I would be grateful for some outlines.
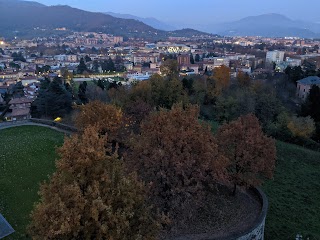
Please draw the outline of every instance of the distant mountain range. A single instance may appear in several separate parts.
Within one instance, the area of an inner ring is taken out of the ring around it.
[[[189,37],[210,34],[203,32],[188,28],[188,29],[177,30],[169,24],[160,21],[154,18],[143,18],[127,14],[121,14],[109,12],[103,13],[90,12],[62,5],[54,6],[47,6],[36,2],[17,0],[0,0],[0,36],[11,38],[15,36],[22,37],[32,37],[65,34],[69,32],[59,31],[55,29],[64,27],[70,31],[91,31],[107,33],[127,37],[136,37],[154,40],[165,39],[170,36],[181,37]],[[253,16],[244,18],[238,21],[216,24],[200,24],[198,29],[206,29],[207,32],[215,33],[226,36],[251,36],[280,37],[291,36],[309,38],[320,38],[320,24],[302,21],[293,20],[279,14],[263,14],[265,15]]]
[[[253,36],[276,37],[283,37],[288,36],[294,37],[315,38],[320,37],[320,24],[294,20],[290,19],[285,16],[278,14],[265,14],[263,15],[246,17],[238,21],[214,25],[210,26],[210,32],[215,32],[221,35],[228,36]]]
[[[144,18],[136,16],[129,14],[124,14],[111,12],[107,12],[104,14],[110,15],[114,17],[126,19],[132,19],[143,22],[144,23],[156,29],[167,31],[172,31],[177,30],[177,28],[170,25],[157,19],[152,17]]]
[[[162,30],[156,29],[138,20],[118,18],[113,16],[101,13],[90,12],[62,5],[54,6],[47,6],[34,2],[15,0],[0,0],[0,33],[2,36],[10,38],[15,36],[22,37],[48,36],[50,34],[63,34],[63,31],[56,31],[55,29],[64,27],[71,31],[91,31],[100,32],[129,37],[137,37],[156,40],[163,39],[170,36],[190,37],[194,35],[209,35],[209,34],[194,30],[189,29],[185,30],[180,30],[179,32],[171,31],[167,32]]]

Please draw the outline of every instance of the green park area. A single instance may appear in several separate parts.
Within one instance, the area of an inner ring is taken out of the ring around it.
[[[263,185],[263,189],[267,195],[269,200],[269,209],[267,217],[265,238],[268,240],[276,239],[283,240],[295,239],[297,233],[303,234],[303,239],[315,240],[320,238],[320,178],[320,152],[313,151],[294,145],[281,142],[277,142],[277,159],[275,172],[273,180],[267,182]]]
[[[55,168],[55,161],[57,157],[55,150],[57,146],[61,146],[63,142],[64,134],[48,128],[35,126],[23,126],[0,130],[0,195],[0,212],[12,226],[16,232],[5,239],[26,239],[26,228],[29,222],[29,216],[34,204],[39,198],[37,194],[39,190],[39,184],[45,180],[47,180],[49,175],[53,173]]]
[[[17,232],[5,239],[28,239],[26,235],[26,227],[30,221],[29,216],[34,204],[39,198],[37,194],[39,188],[39,184],[48,178],[48,176],[54,172],[54,164],[57,157],[55,150],[57,146],[61,146],[63,142],[63,134],[47,128],[34,126],[25,126],[0,130],[0,207],[0,212],[8,221]],[[269,208],[266,225],[266,239],[271,240],[275,239],[280,240],[295,239],[296,234],[301,233],[305,239],[320,239],[320,220],[319,216],[320,210],[320,153],[305,149],[301,147],[281,142],[277,142],[277,161],[274,179],[266,182],[262,187],[269,199]]]

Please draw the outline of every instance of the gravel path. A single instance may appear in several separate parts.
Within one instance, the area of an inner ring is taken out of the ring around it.
[[[15,122],[4,122],[0,123],[0,130],[14,127],[23,126],[33,125],[34,126],[40,126],[45,127],[70,135],[72,134],[72,132],[57,128],[57,127],[47,125],[43,124],[36,123],[29,121],[17,121]]]

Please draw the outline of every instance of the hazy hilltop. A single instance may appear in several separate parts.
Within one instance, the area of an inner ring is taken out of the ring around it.
[[[154,28],[140,21],[132,19],[117,18],[103,13],[90,12],[64,5],[50,6],[46,6],[35,2],[31,2],[15,0],[0,0],[0,31],[2,35],[9,38],[14,36],[23,37],[48,36],[50,34],[64,34],[60,31],[55,31],[56,28],[62,28],[64,27],[71,31],[91,31],[100,32],[128,37],[143,37],[149,39],[161,39],[170,36],[177,36],[176,31],[168,32]],[[180,30],[178,35],[182,37],[190,37],[197,34],[202,35],[208,34],[193,30],[184,31]]]
[[[18,3],[20,6],[21,7],[45,7],[45,5],[34,1],[27,1],[11,0],[0,0],[0,6],[3,7],[11,6],[12,7],[16,7]]]
[[[129,14],[125,14],[110,12],[106,12],[105,14],[111,15],[111,16],[119,18],[128,19],[132,19],[143,22],[144,23],[156,29],[167,31],[172,31],[177,29],[177,28],[170,25],[155,18],[151,17],[146,18],[140,17],[133,15]]]
[[[17,0],[0,0],[0,31],[6,35],[16,35],[21,36],[28,35],[29,31],[35,35],[37,31],[51,31],[57,28],[65,27],[65,28],[76,31],[97,31],[106,32],[112,34],[121,35],[125,34],[129,37],[138,35],[139,33],[145,36],[151,36],[161,34],[159,31],[139,21],[116,18],[106,14],[89,12],[67,6],[46,6],[32,2],[31,3]],[[41,30],[34,30],[36,29],[43,29]]]
[[[185,29],[176,31],[175,23],[166,23],[155,18],[145,18],[127,14],[122,14],[111,12],[100,13],[85,11],[65,5],[47,6],[34,1],[10,0],[0,0],[0,32],[2,36],[9,38],[16,36],[25,38],[39,36],[46,36],[54,34],[64,34],[67,32],[57,31],[54,29],[64,27],[71,31],[91,31],[107,33],[127,37],[137,37],[155,40],[164,39],[169,36],[190,37],[197,35],[209,35],[204,32],[228,36],[251,36],[280,37],[291,36],[307,38],[320,38],[320,24],[316,23],[299,20],[293,20],[281,14],[265,14],[257,16],[252,16],[243,18],[237,21],[222,23],[212,23],[210,16],[206,20],[201,23],[194,23],[189,26],[185,23],[181,25]],[[191,27],[202,31],[198,31],[190,28]]]
[[[265,15],[253,16],[247,17],[237,21],[215,25],[211,27],[212,31],[217,32],[222,35],[231,36],[254,36],[277,37],[294,36],[301,37],[312,38],[320,36],[320,24],[306,22],[293,20],[283,15],[279,14],[263,14]]]

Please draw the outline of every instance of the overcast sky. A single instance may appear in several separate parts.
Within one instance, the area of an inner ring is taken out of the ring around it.
[[[141,17],[153,17],[166,22],[177,24],[188,24],[192,25],[216,22],[223,22],[237,20],[244,17],[258,15],[268,13],[278,13],[283,14],[293,19],[309,21],[320,22],[320,0],[243,0],[181,0],[95,0],[34,0],[47,5],[54,5],[61,4],[96,12],[111,12],[132,14]]]

